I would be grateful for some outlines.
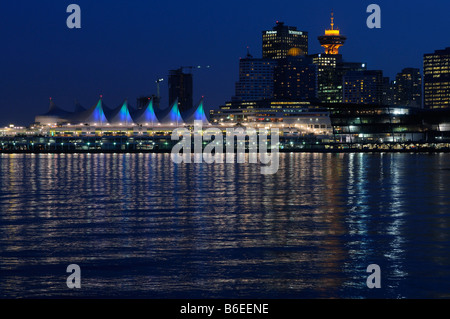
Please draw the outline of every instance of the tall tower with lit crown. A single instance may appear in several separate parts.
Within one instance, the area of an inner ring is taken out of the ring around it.
[[[328,54],[334,55],[339,54],[339,48],[342,47],[347,39],[346,37],[340,34],[340,30],[334,28],[334,14],[332,11],[331,16],[331,29],[327,30],[325,30],[325,35],[321,36],[318,37],[319,43],[320,41],[321,46],[325,48],[325,53]]]

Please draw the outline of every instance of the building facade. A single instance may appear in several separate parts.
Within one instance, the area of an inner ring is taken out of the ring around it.
[[[268,99],[273,98],[274,90],[274,69],[277,61],[270,59],[260,59],[254,58],[248,53],[245,59],[240,59],[239,66],[239,80],[235,86],[235,95],[231,100],[240,101],[250,101]]]
[[[342,103],[342,78],[339,74],[338,69],[338,65],[342,63],[342,55],[337,54],[333,55],[329,54],[316,54],[311,56],[313,63],[317,66],[318,88],[317,96],[320,101],[324,103]]]
[[[279,59],[274,71],[274,95],[275,99],[280,100],[315,101],[317,98],[317,66],[313,64],[311,58],[304,56],[288,56],[287,58]]]
[[[296,27],[285,26],[283,22],[277,22],[276,25],[272,30],[263,31],[262,40],[263,44],[262,45],[263,54],[262,55],[264,59],[281,59],[286,58],[290,50],[300,50],[302,54],[307,55],[308,53],[308,32],[302,31],[298,31]]]
[[[178,69],[169,71],[168,83],[169,87],[169,105],[173,105],[178,98],[179,111],[184,112],[191,110],[193,107],[193,77],[191,73],[184,73],[182,68]]]
[[[370,104],[381,105],[383,100],[383,72],[379,70],[366,70],[362,71],[351,71],[346,73],[343,77],[343,103],[360,104]]]
[[[443,50],[438,50],[431,54],[424,54],[424,107],[432,109],[449,108],[450,106],[450,47]]]
[[[420,69],[416,68],[405,68],[401,72],[397,74],[395,84],[395,105],[415,107],[422,108],[422,78],[421,74]]]

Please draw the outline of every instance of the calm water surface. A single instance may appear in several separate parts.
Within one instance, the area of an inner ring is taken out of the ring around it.
[[[450,298],[450,155],[400,154],[281,154],[279,172],[272,176],[261,175],[259,164],[172,164],[169,154],[95,154],[67,155],[0,155],[0,298],[29,297],[244,298]],[[82,289],[72,291],[66,287],[66,266],[78,263],[82,273]],[[382,271],[382,289],[369,290],[366,285],[367,265],[379,264]]]

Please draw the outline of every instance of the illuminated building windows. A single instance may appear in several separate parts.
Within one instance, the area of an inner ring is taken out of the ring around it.
[[[283,22],[277,22],[276,26],[270,31],[263,31],[263,37],[262,35],[263,43],[263,58],[272,59],[281,59],[286,57],[290,49],[295,48],[301,50],[301,54],[308,54],[308,33],[303,31],[298,31],[296,27],[285,26]]]
[[[450,89],[449,85],[450,79],[450,71],[449,67],[450,55],[450,48],[446,48],[445,50],[438,50],[431,54],[424,55],[424,104],[426,108],[436,109],[437,108],[448,108],[450,101]]]

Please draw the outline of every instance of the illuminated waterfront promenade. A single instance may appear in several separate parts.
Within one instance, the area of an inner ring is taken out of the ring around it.
[[[150,128],[138,127],[116,127],[104,128],[87,126],[83,127],[72,127],[36,128],[30,129],[11,127],[0,131],[0,153],[7,153],[133,153],[156,152],[170,152],[178,140],[171,141],[173,127]],[[345,139],[334,139],[332,134],[328,135],[322,135],[306,132],[288,127],[277,126],[279,130],[280,152],[450,152],[450,142],[419,142],[403,141],[376,143],[366,141],[358,142],[357,138],[354,142],[349,142]],[[211,125],[207,127],[220,128],[224,135],[224,147],[226,142],[226,129],[233,126],[219,126]],[[202,146],[206,146],[209,142],[204,141]],[[275,126],[266,126],[269,130]],[[185,128],[193,129],[192,125]],[[245,146],[248,150],[248,140]]]
[[[0,130],[0,153],[43,153],[100,152],[170,152],[179,139],[172,141],[172,131],[177,128],[184,128],[194,132],[194,121],[202,124],[202,130],[210,128],[219,129],[225,138],[228,130],[264,129],[269,132],[275,129],[279,132],[279,148],[281,152],[441,152],[447,152],[450,148],[450,111],[423,110],[405,107],[365,106],[349,104],[318,105],[302,102],[270,102],[252,105],[249,110],[246,105],[227,105],[217,111],[211,112],[210,120],[206,116],[202,100],[193,113],[182,117],[176,103],[163,115],[156,117],[151,99],[141,112],[129,111],[127,101],[114,111],[108,110],[100,99],[91,109],[68,115],[54,105],[51,100],[48,114],[37,116],[34,124],[25,128],[11,125]],[[224,143],[233,143],[237,147],[238,141],[228,141],[224,138]],[[207,145],[209,141],[204,141],[203,146]],[[109,117],[105,117],[105,110]]]

